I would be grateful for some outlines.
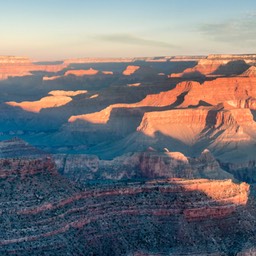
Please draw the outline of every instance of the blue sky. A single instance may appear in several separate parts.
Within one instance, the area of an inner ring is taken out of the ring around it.
[[[0,55],[20,55],[42,60],[61,59],[75,57],[118,57],[187,55],[217,53],[255,53],[256,39],[256,0],[250,0],[128,0],[48,0],[0,0],[0,29],[1,33],[0,48]]]

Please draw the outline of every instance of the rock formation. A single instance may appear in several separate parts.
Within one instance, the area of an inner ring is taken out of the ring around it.
[[[250,66],[245,72],[241,74],[241,76],[245,76],[254,77],[256,76],[256,67],[254,66]]]
[[[0,56],[0,57],[0,80],[6,79],[9,77],[14,77],[31,76],[33,71],[55,72],[57,72],[67,67],[65,64],[47,65],[34,64],[31,60],[25,57],[2,56]]]
[[[24,57],[0,57],[1,88],[0,103],[0,228],[0,255],[198,255],[237,255],[242,256],[255,254],[256,214],[256,158],[255,154],[256,136],[256,104],[255,55],[212,55],[207,56],[180,56],[116,59],[96,59],[92,58],[72,59],[59,62],[34,62]]]
[[[96,70],[95,70],[91,68],[87,70],[69,70],[65,72],[65,76],[72,75],[78,76],[91,75],[95,75],[100,71]]]
[[[137,71],[140,67],[138,66],[134,66],[131,65],[127,66],[127,68],[123,71],[123,75],[129,76],[130,75],[131,75]]]
[[[18,107],[19,107],[23,109],[24,110],[31,112],[39,113],[41,110],[42,109],[46,108],[50,108],[62,106],[66,104],[71,101],[72,101],[72,98],[67,96],[59,96],[53,95],[55,96],[48,96],[43,98],[38,101],[26,101],[18,103],[16,102],[7,102],[5,103],[11,106]]]
[[[54,90],[56,91],[51,91],[48,93],[49,95],[58,96],[66,96],[70,97],[75,96],[82,94],[84,94],[88,92],[87,90],[70,91],[59,90]]]
[[[195,67],[187,69],[180,73],[174,73],[169,75],[170,78],[177,77],[189,78],[207,76],[214,76],[239,75],[246,71],[250,67],[249,64],[255,63],[255,55],[218,55],[210,55],[206,58],[199,59],[198,63]]]
[[[217,253],[237,253],[247,249],[251,239],[255,239],[255,225],[245,228],[246,224],[250,217],[254,210],[253,206],[247,208],[249,186],[244,183],[236,184],[229,180],[220,181],[171,179],[167,180],[154,180],[146,182],[132,182],[115,184],[89,185],[85,188],[79,188],[61,177],[56,171],[50,158],[43,158],[34,160],[18,159],[0,160],[1,204],[1,230],[5,230],[0,237],[0,249],[1,255],[57,255],[81,255],[88,255],[92,254],[103,255],[124,255],[141,251],[152,253],[195,253],[200,254]],[[241,234],[248,241],[246,246],[240,238]],[[240,222],[236,221],[243,216]],[[219,245],[216,241],[222,241]]]

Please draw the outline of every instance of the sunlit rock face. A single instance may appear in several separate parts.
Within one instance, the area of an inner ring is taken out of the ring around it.
[[[59,96],[48,96],[43,98],[38,101],[31,101],[33,102],[26,101],[18,103],[16,102],[9,102],[5,103],[11,106],[18,107],[19,107],[23,109],[24,110],[31,112],[39,113],[41,109],[48,108],[63,106],[64,105],[73,100],[71,98],[67,96],[61,96],[63,95]]]
[[[58,90],[53,90],[55,91],[50,91],[48,94],[55,96],[66,96],[70,97],[75,96],[82,94],[84,94],[88,92],[87,90],[70,91]]]
[[[68,120],[69,124],[64,128],[65,132],[70,131],[84,131],[85,137],[95,138],[95,144],[100,142],[105,133],[110,135],[105,139],[114,140],[122,139],[121,143],[109,143],[110,147],[105,149],[106,155],[102,149],[98,148],[102,153],[101,157],[113,157],[116,153],[110,154],[106,151],[113,152],[111,148],[119,147],[119,154],[131,152],[145,150],[149,147],[153,147],[157,150],[167,147],[188,154],[192,151],[196,155],[205,148],[209,148],[214,154],[224,160],[231,160],[232,156],[236,159],[243,158],[246,160],[255,159],[252,152],[255,144],[256,134],[254,113],[255,107],[255,100],[256,82],[253,77],[237,77],[219,78],[201,83],[194,81],[185,81],[178,83],[174,89],[154,94],[150,94],[140,101],[135,103],[120,103],[110,105],[100,111],[86,114],[76,115],[72,115]],[[98,142],[95,136],[95,128],[98,132]],[[97,155],[97,150],[92,152]],[[129,141],[132,141],[129,146]]]
[[[91,68],[87,70],[69,70],[65,72],[65,76],[70,75],[82,76],[87,75],[95,75],[100,71],[96,70],[95,70]]]
[[[243,75],[242,74],[246,75],[246,70],[251,66],[249,65],[255,63],[256,56],[251,54],[252,55],[210,55],[206,58],[199,59],[198,63],[195,67],[187,69],[180,73],[173,73],[168,76],[171,78],[196,78],[206,76],[214,77],[217,76]]]
[[[5,230],[0,237],[0,251],[2,255],[38,255],[42,254],[55,255],[78,254],[88,255],[92,254],[103,255],[124,255],[141,251],[146,253],[195,253],[199,254],[229,252],[239,253],[248,248],[249,239],[246,247],[240,239],[255,238],[251,235],[256,225],[246,226],[247,217],[254,218],[252,214],[254,209],[252,204],[249,208],[248,199],[249,186],[244,183],[236,184],[229,180],[216,180],[198,179],[192,180],[174,179],[102,184],[102,186],[89,184],[84,188],[79,188],[59,175],[51,159],[47,157],[34,159],[6,159],[0,160],[1,206],[1,230]],[[222,240],[222,247],[212,241]],[[175,156],[180,159],[185,157]]]
[[[33,71],[34,71],[57,72],[65,68],[67,66],[65,64],[47,65],[36,64],[32,62],[33,61],[26,57],[5,56],[0,56],[0,80],[3,80],[8,78],[9,77],[16,77],[31,76]]]
[[[242,73],[241,76],[255,77],[256,75],[256,67],[254,66],[250,66],[247,70]]]
[[[129,76],[130,75],[131,75],[137,71],[140,67],[139,66],[135,66],[129,65],[131,66],[127,66],[127,68],[123,71],[123,75]]]
[[[42,109],[49,108],[55,108],[66,105],[68,103],[72,101],[72,97],[82,94],[88,93],[87,92],[87,90],[69,91],[60,90],[56,90],[54,91],[50,91],[48,94],[51,96],[47,96],[37,101],[26,101],[18,103],[19,102],[6,102],[6,104],[15,107],[19,107],[24,110],[30,112],[39,113]]]

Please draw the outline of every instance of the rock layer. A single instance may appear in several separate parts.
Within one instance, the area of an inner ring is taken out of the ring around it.
[[[9,77],[14,77],[31,76],[33,71],[56,72],[57,72],[67,67],[65,64],[47,65],[34,64],[30,59],[23,57],[4,56],[0,56],[0,80],[3,80],[8,78]]]
[[[126,255],[135,251],[164,252],[202,253],[237,252],[241,251],[242,242],[237,239],[236,232],[242,232],[244,237],[248,237],[248,232],[254,228],[243,230],[245,222],[236,223],[236,218],[240,216],[240,212],[247,204],[249,186],[244,183],[240,184],[235,184],[228,180],[223,181],[197,180],[192,181],[175,179],[144,182],[133,182],[99,186],[89,185],[86,189],[78,188],[58,175],[50,158],[30,160],[20,159],[0,160],[1,172],[0,178],[1,186],[1,217],[0,227],[6,231],[0,235],[0,249],[1,255],[37,255],[41,254],[54,255],[81,255],[95,254],[100,255]],[[200,234],[202,227],[205,233],[200,240],[193,239]],[[224,238],[235,239],[230,245]],[[211,240],[217,241],[224,239],[222,243],[218,245]],[[245,220],[249,214],[244,210],[243,215]],[[210,243],[210,247],[203,244]],[[15,186],[15,190],[10,188]],[[199,230],[193,228],[197,226]]]

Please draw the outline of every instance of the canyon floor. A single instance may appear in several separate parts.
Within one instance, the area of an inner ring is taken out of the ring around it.
[[[229,255],[256,255],[256,107],[256,55],[210,55],[206,56],[188,56],[123,59],[72,59],[54,62],[36,62],[24,57],[0,57],[0,181],[1,185],[0,202],[0,255],[165,255]]]

